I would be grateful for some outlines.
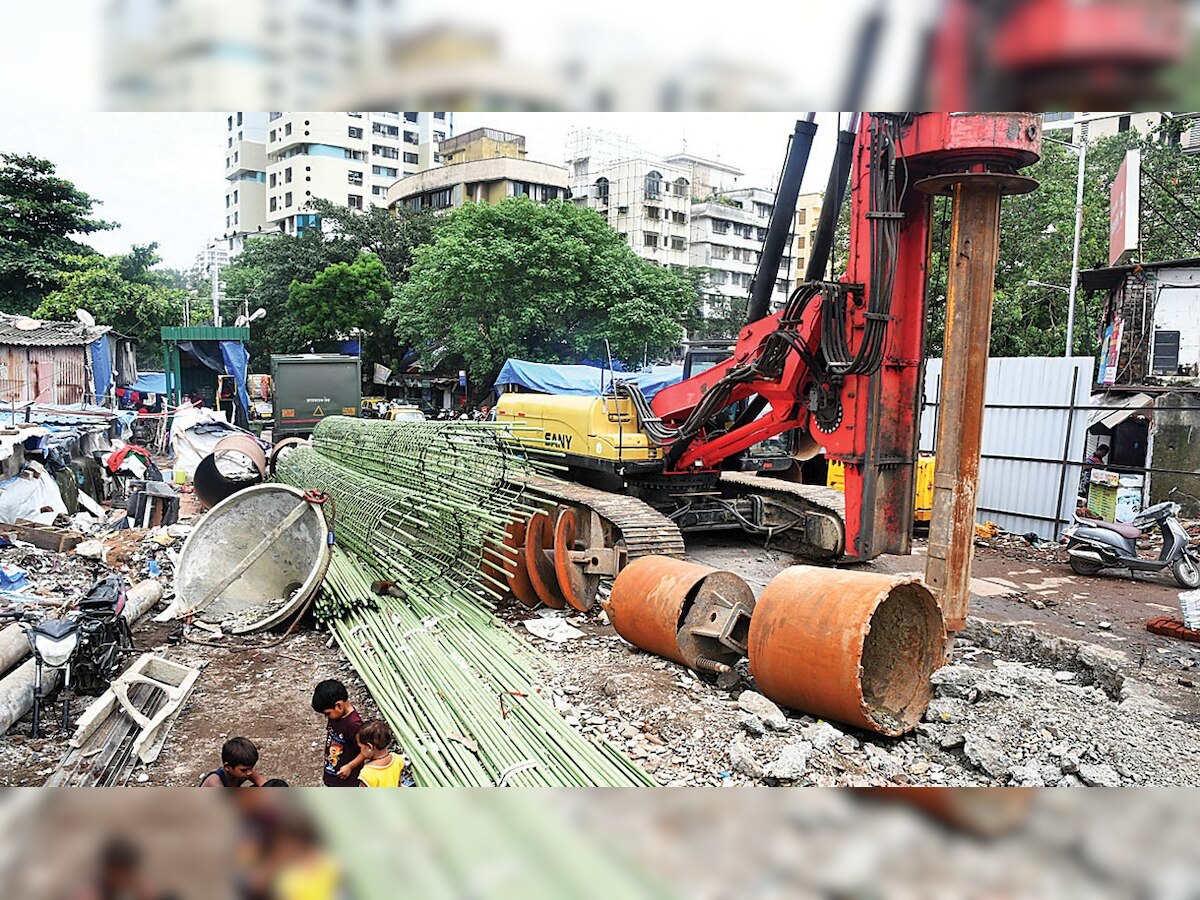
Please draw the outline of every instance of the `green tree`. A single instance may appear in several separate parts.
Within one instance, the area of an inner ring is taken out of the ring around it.
[[[335,245],[334,254],[340,257],[347,255],[351,259],[364,251],[375,255],[381,262],[390,281],[394,284],[404,281],[406,272],[413,261],[415,248],[433,239],[434,217],[430,211],[417,212],[404,208],[395,211],[374,207],[364,211],[352,210],[321,199],[309,202],[309,208],[321,216],[322,229],[327,241]]]
[[[365,356],[369,361],[382,360],[384,351],[380,345],[382,319],[394,292],[380,257],[370,253],[363,253],[351,263],[334,263],[320,272],[309,282],[293,281],[290,286],[288,308],[303,338],[314,343],[322,343],[356,334],[362,335]]]
[[[693,303],[685,322],[688,338],[693,341],[714,340],[736,340],[741,329],[745,325],[748,307],[748,293],[734,297],[719,293],[712,282],[712,269],[704,267],[689,267],[681,274],[692,286],[694,296]]]
[[[401,345],[429,352],[445,352],[445,360],[462,361],[474,384],[489,386],[508,356],[552,363],[604,357],[609,346],[614,357],[631,363],[657,359],[680,345],[684,321],[695,302],[695,287],[683,276],[637,257],[597,212],[562,202],[538,204],[526,198],[513,198],[494,205],[467,204],[439,221],[433,243],[418,248],[407,282],[399,290],[386,315]]]
[[[57,287],[57,277],[67,257],[91,253],[89,248],[73,239],[72,235],[84,235],[116,227],[115,223],[92,218],[93,210],[100,202],[77,188],[70,181],[57,177],[54,163],[28,154],[0,153],[0,304],[6,312],[30,314],[46,295]]]
[[[57,275],[59,289],[46,296],[33,314],[40,319],[74,321],[77,309],[84,309],[93,315],[99,324],[109,325],[117,332],[137,339],[139,365],[161,366],[161,327],[182,324],[185,294],[183,290],[161,284],[148,276],[148,265],[139,273],[131,264],[129,255],[106,257],[94,255],[65,257],[66,268]],[[143,280],[130,280],[122,272],[131,274]]]

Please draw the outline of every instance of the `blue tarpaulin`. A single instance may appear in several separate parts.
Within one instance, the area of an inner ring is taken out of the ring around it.
[[[247,416],[250,408],[247,388],[248,352],[244,342],[227,340],[219,342],[226,373],[234,377],[238,399],[242,409]]]
[[[532,391],[560,395],[600,396],[610,390],[614,379],[636,384],[648,399],[664,388],[682,380],[682,366],[655,366],[640,372],[611,372],[604,368],[582,365],[560,365],[542,364],[513,359],[508,359],[496,380],[497,394],[502,386],[515,385]]]
[[[142,393],[167,394],[165,373],[159,372],[138,373],[137,380],[128,389]]]
[[[90,345],[92,368],[95,391],[95,397],[98,401],[107,394],[112,381],[112,366],[107,335],[103,335]]]

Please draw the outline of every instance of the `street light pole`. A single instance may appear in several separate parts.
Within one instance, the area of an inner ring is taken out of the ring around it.
[[[1071,278],[1069,283],[1065,357],[1070,358],[1073,352],[1074,320],[1075,304],[1079,275],[1079,262],[1083,209],[1085,165],[1087,149],[1087,141],[1085,137],[1077,147],[1079,156],[1078,164],[1074,240],[1073,246]]]

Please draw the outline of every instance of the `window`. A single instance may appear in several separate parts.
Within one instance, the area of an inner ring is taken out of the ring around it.
[[[274,196],[270,198],[269,205],[269,211],[273,212],[277,211],[278,203],[278,198]]]
[[[285,169],[285,183],[291,183],[293,180],[293,170],[290,166]]]
[[[658,199],[662,194],[662,176],[660,172],[656,171],[652,171],[646,174],[644,188],[646,199]]]
[[[596,180],[594,185],[596,198],[603,203],[607,204],[609,200],[609,193],[610,183],[607,178],[601,177]]]
[[[434,112],[433,115],[435,119],[444,120],[447,114],[443,111],[441,112]]]
[[[1127,115],[1124,115],[1118,118],[1118,132],[1123,133],[1129,131],[1131,126],[1131,116]]]
[[[650,248],[657,248],[659,243],[658,236],[657,234],[646,232],[648,233],[644,233],[644,246]]]
[[[277,185],[277,173],[271,173],[269,177],[269,186],[274,189]]]
[[[392,148],[381,145],[372,145],[372,152],[376,155],[389,159],[399,159],[399,152],[396,148]]]
[[[418,112],[404,112],[404,121],[409,122],[416,123],[418,120]]]
[[[406,130],[403,136],[404,142],[415,145],[419,144],[419,137],[418,133]]]
[[[511,182],[512,186],[512,192],[511,196],[515,197],[524,196],[532,197],[533,193],[533,187],[531,183],[515,180]]]
[[[347,130],[348,137],[352,139],[361,139],[363,136],[363,129],[359,127],[349,126]]]
[[[362,118],[363,114],[362,112],[347,112],[347,115],[356,118]]]
[[[397,137],[399,134],[399,129],[397,126],[384,124],[385,123],[375,122],[372,125],[372,133],[382,135],[388,137]]]
[[[650,206],[645,207],[647,216],[650,220],[657,221],[661,219],[660,210],[658,207]]]
[[[728,234],[729,232],[731,223],[729,221],[721,219],[712,219],[712,229],[715,234]]]
[[[617,214],[628,214],[628,206],[622,206],[618,205],[617,210]]]
[[[231,198],[229,194],[225,194],[225,205],[227,209],[231,207]]]
[[[377,165],[372,165],[372,174],[377,175],[394,178],[398,176],[398,171],[396,168]]]
[[[233,214],[233,225],[237,225],[239,221],[239,214],[236,210]]]
[[[433,140],[438,143],[440,143],[446,140],[445,132],[441,131],[433,131]]]
[[[233,203],[237,205],[239,198],[239,192],[235,189],[233,193]]]
[[[671,236],[671,250],[683,250],[687,247],[684,238],[676,236]]]
[[[225,218],[227,229],[231,224],[231,220],[230,216],[227,215]]]
[[[714,270],[711,275],[711,279],[714,284],[723,285],[727,283],[728,275],[724,270]]]
[[[777,280],[775,288],[776,292],[786,292],[788,287],[786,280],[779,279],[781,280]]]
[[[233,140],[232,136],[227,139],[227,149],[231,149],[232,148]]]
[[[240,151],[235,151],[234,156],[233,158],[235,163],[239,162],[240,160]]]
[[[797,242],[797,249],[800,250],[806,249],[806,238],[803,236],[798,236],[796,240]]]
[[[728,248],[722,245],[714,245],[712,249],[712,258],[722,260],[727,258],[728,254]]]
[[[379,185],[372,185],[372,194],[375,196],[382,196],[386,195],[387,187]]]
[[[807,209],[800,209],[797,213],[797,224],[803,225],[806,224],[806,219]]]
[[[678,211],[671,212],[672,220],[676,224],[686,224],[686,214]]]
[[[274,143],[277,139],[277,129],[272,129],[270,133],[270,141]]]
[[[361,210],[363,207],[363,199],[361,195],[351,194],[347,198],[347,206],[351,209]]]
[[[406,164],[419,164],[419,156],[417,153],[407,152],[403,152],[403,162]]]
[[[1173,375],[1177,374],[1179,366],[1180,331],[1163,331],[1155,330],[1154,337],[1152,375]]]
[[[241,126],[243,123],[243,112],[237,112],[236,117],[237,126]]]
[[[269,121],[273,121],[277,119],[282,116],[282,112],[269,112]]]
[[[293,202],[293,195],[290,191],[285,194],[284,201],[284,206],[291,206]]]
[[[350,170],[348,173],[348,183],[354,185],[362,186],[364,177],[362,171]]]
[[[284,134],[286,136],[292,135],[292,123],[285,123]]]
[[[690,186],[688,180],[685,178],[681,177],[676,179],[674,183],[675,187],[674,193],[678,196],[683,197],[689,196],[690,192]]]
[[[765,241],[767,234],[767,229],[760,226],[757,230],[757,239],[760,241]],[[747,226],[747,232],[746,237],[751,237],[750,230],[750,226]]]
[[[302,235],[306,229],[320,229],[321,222],[319,214],[314,213],[304,214],[295,216],[295,230],[297,235]]]
[[[357,161],[365,161],[366,155],[364,151],[354,150],[347,150],[344,157]]]
[[[544,203],[558,198],[559,193],[559,189],[555,187],[542,185],[544,186],[540,186],[540,200]]]
[[[769,204],[758,202],[754,202],[754,210],[757,216],[761,218],[769,217],[773,211],[773,207]]]

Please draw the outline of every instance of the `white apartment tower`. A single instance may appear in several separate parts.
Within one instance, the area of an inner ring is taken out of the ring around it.
[[[744,188],[715,195],[704,201],[695,203],[691,211],[690,266],[710,269],[711,290],[704,300],[703,315],[715,315],[726,299],[746,298],[761,256],[761,251],[776,198],[775,192],[758,188]],[[790,241],[785,248],[785,257],[781,262],[772,301],[773,310],[782,304],[795,282],[796,265]]]
[[[226,157],[226,240],[231,251],[239,251],[246,236],[257,233],[299,233],[318,224],[318,217],[307,206],[316,197],[353,209],[386,206],[387,189],[399,179],[441,164],[437,144],[453,135],[453,114],[449,112],[270,112],[266,113],[228,113]]]
[[[655,263],[681,269],[689,264],[691,192],[688,168],[672,165],[640,150],[624,139],[600,131],[574,131],[568,139],[567,162],[573,202],[596,209],[626,241],[636,254]]]

